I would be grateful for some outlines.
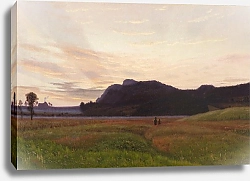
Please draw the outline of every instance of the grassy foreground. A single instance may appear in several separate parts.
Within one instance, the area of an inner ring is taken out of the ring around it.
[[[211,121],[202,119],[202,114],[199,119],[191,117],[178,121],[177,118],[161,118],[162,124],[156,126],[152,124],[153,118],[120,119],[114,120],[92,119],[55,119],[51,118],[41,119],[35,118],[32,122],[28,119],[18,119],[17,125],[12,124],[12,129],[17,129],[17,147],[14,143],[12,146],[17,148],[17,161],[18,169],[46,169],[69,168],[98,168],[125,167],[144,167],[167,166],[209,165],[237,165],[249,163],[249,119],[235,120],[220,119],[220,121]]]

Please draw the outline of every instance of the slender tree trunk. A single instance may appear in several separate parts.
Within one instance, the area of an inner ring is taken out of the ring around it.
[[[31,120],[33,120],[33,108],[32,106],[30,112],[31,116]]]
[[[14,98],[13,96],[14,104],[14,115],[16,115],[16,103],[15,105],[16,101],[16,93],[14,91]]]
[[[19,106],[20,113],[21,115],[21,120],[23,118],[23,114],[21,106]]]

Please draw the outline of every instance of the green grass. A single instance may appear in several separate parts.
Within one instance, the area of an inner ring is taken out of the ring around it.
[[[153,118],[146,118],[142,120],[139,118],[132,120],[80,120],[58,119],[54,120],[49,118],[45,119],[35,119],[31,121],[27,119],[19,120],[11,126],[13,131],[17,128],[17,145],[13,144],[13,150],[17,149],[17,161],[18,169],[46,169],[69,168],[104,168],[127,167],[145,167],[168,166],[203,165],[232,165],[249,164],[249,121],[245,116],[250,111],[246,108],[233,108],[206,113],[190,117],[179,121],[166,118],[161,119],[162,124],[155,126],[152,123]],[[13,153],[13,160],[15,160],[15,153]],[[15,138],[12,143],[16,143]]]
[[[186,121],[192,120],[199,121],[215,121],[232,120],[250,120],[250,111],[249,113],[250,108],[248,107],[236,107],[232,108],[227,108],[227,109],[211,111],[206,113],[199,114],[182,119]]]
[[[243,136],[229,130],[225,131],[217,128],[217,129],[206,127],[209,125],[201,124],[189,124],[185,123],[185,124],[166,127],[159,129],[154,132],[151,132],[151,138],[157,147],[165,153],[165,155],[172,159],[179,161],[184,160],[190,162],[194,165],[237,165],[249,163],[249,136]]]
[[[152,152],[148,151],[143,152],[136,146],[129,144],[129,141],[117,142],[106,141],[91,149],[86,150],[82,149],[74,149],[67,146],[61,145],[51,141],[46,140],[34,141],[26,141],[22,138],[18,138],[18,169],[45,169],[76,168],[94,168],[129,167],[143,167],[168,166],[166,165],[176,166],[191,165],[191,163],[184,161],[180,161],[172,160],[165,156],[160,155],[153,151]],[[143,147],[147,145],[141,145]]]

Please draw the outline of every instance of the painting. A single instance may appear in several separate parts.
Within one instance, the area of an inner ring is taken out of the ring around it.
[[[107,168],[191,166],[238,165],[249,164],[249,109],[250,25],[250,6],[213,5],[114,3],[34,1],[19,1],[12,7],[11,15],[11,161],[17,170]]]

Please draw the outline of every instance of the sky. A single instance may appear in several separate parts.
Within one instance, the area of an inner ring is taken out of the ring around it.
[[[49,101],[55,106],[69,106],[78,105],[83,102],[95,101],[104,91],[107,87],[113,84],[121,84],[126,79],[133,79],[139,81],[156,80],[180,89],[195,89],[204,84],[211,84],[218,87],[250,82],[250,7],[244,6],[183,5],[151,4],[136,4],[65,2],[32,2],[18,1],[17,6],[17,12],[12,11],[12,33],[11,58],[12,64],[11,68],[12,78],[11,83],[12,93],[17,90],[17,99],[25,102],[25,93],[34,92],[38,95],[39,102]]]

